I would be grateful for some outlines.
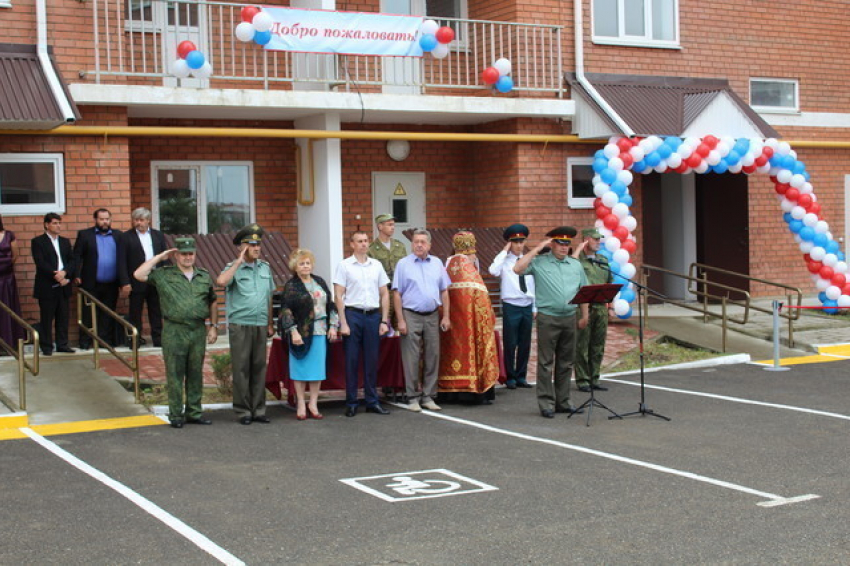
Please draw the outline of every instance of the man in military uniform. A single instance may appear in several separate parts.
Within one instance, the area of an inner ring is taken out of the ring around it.
[[[233,383],[233,407],[241,424],[249,426],[252,422],[269,423],[270,419],[266,416],[265,389],[265,380],[267,361],[267,342],[274,334],[272,311],[272,297],[275,287],[272,271],[268,263],[260,259],[261,242],[264,232],[258,224],[252,224],[241,229],[233,239],[234,245],[240,246],[239,255],[235,260],[226,265],[216,281],[217,285],[225,288]]]
[[[203,387],[203,366],[205,354],[205,342],[214,343],[217,339],[217,299],[211,276],[206,270],[195,267],[196,255],[195,239],[191,238],[175,238],[175,247],[165,251],[144,262],[134,273],[135,279],[154,286],[158,292],[164,321],[162,339],[162,347],[166,370],[169,404],[169,419],[173,428],[182,428],[184,423],[210,425],[211,421],[203,417],[201,404]],[[173,265],[154,270],[154,266],[170,258]],[[206,317],[210,319],[209,327],[205,328]],[[184,389],[186,394],[184,411]]]
[[[408,255],[406,248],[399,240],[393,238],[395,230],[395,218],[390,214],[381,214],[374,219],[378,230],[378,236],[370,245],[368,249],[368,256],[377,260],[381,263],[390,281],[392,281],[397,262]],[[392,291],[390,291],[389,301],[390,305],[389,322],[397,329],[397,317],[395,317]]]
[[[591,388],[595,390],[606,391],[606,387],[599,385],[600,371],[605,349],[608,323],[608,314],[607,305],[600,303],[591,303],[589,307],[589,321],[586,327],[579,330],[576,345],[575,379],[578,390],[584,392],[590,392]],[[596,253],[600,250],[602,234],[596,227],[582,230],[583,243],[579,245],[574,254],[580,261],[590,285],[611,283],[614,275],[605,267],[592,262],[604,263],[607,267],[607,258]]]

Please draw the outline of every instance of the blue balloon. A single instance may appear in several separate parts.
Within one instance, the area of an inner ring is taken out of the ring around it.
[[[680,138],[675,136],[669,136],[664,139],[664,144],[669,146],[674,150],[678,149],[684,141]]]
[[[828,299],[825,292],[823,291],[818,294],[818,300],[822,303],[824,303]]]
[[[804,226],[798,232],[800,237],[805,241],[812,241],[815,236],[815,232],[814,229],[808,226]]]
[[[625,194],[620,197],[620,201],[630,207],[632,206],[633,200],[632,196],[629,194]]]
[[[733,147],[733,149],[742,155],[746,153],[750,147],[750,143],[748,139],[744,138],[739,138]]]
[[[621,271],[622,267],[618,262],[614,261],[610,261],[609,264],[609,268],[612,273],[617,274]]]
[[[834,240],[828,240],[825,249],[827,253],[838,254],[840,247],[838,243]]]
[[[592,167],[595,173],[600,173],[607,168],[608,160],[603,158],[598,158],[594,160]]]
[[[638,172],[642,172],[647,166],[646,162],[642,160],[633,163],[631,169]]]
[[[774,154],[773,156],[769,158],[769,162],[772,167],[778,167],[781,165],[782,161],[782,156],[778,155],[779,154]]]
[[[658,147],[656,151],[659,156],[663,159],[667,159],[671,155],[673,150],[667,144],[663,144]]]
[[[620,297],[624,300],[629,303],[633,302],[635,300],[636,296],[634,291],[630,289],[623,288],[620,292]]]
[[[790,213],[791,212],[787,212],[783,214],[783,219],[785,222],[790,224],[790,223],[793,219],[793,218]]]
[[[432,51],[439,43],[435,35],[433,34],[425,34],[420,37],[419,44],[423,51],[428,52]]]
[[[803,221],[795,219],[788,223],[789,228],[794,234],[799,234],[804,227]]]
[[[731,166],[736,164],[740,161],[741,157],[740,153],[733,149],[727,155],[724,159],[727,164]]]
[[[594,158],[597,159],[605,159],[607,162],[607,159],[604,154],[604,150],[600,149],[601,150],[597,150],[594,154]]]
[[[828,238],[827,238],[826,234],[822,233],[816,233],[812,240],[815,246],[826,248],[829,242]]]
[[[502,93],[509,93],[513,89],[514,83],[510,76],[505,75],[500,77],[496,83],[496,90]]]
[[[836,254],[839,261],[845,261],[845,256],[844,252],[840,252],[840,251],[836,253]]]
[[[622,182],[616,179],[610,186],[612,191],[614,191],[619,197],[625,195],[626,191],[626,185]]]
[[[719,163],[712,168],[714,172],[720,174],[725,173],[728,169],[728,164],[723,160],[722,159]]]
[[[605,257],[610,262],[612,259],[612,253],[605,248],[602,248],[596,253]]]
[[[806,171],[802,173],[802,174],[806,182],[810,181],[811,177],[811,175],[807,172],[809,171]]]
[[[826,314],[836,314],[840,311],[836,308],[838,305],[836,300],[826,299],[828,300],[823,301],[823,307],[830,307],[823,310]]]
[[[203,66],[205,62],[205,58],[204,54],[197,50],[193,50],[186,55],[185,59],[187,64],[190,69],[199,69]]]
[[[631,317],[632,315],[632,308],[630,307],[628,311],[625,314],[621,315],[616,315],[621,319],[627,319]]]
[[[600,174],[601,180],[607,184],[611,184],[617,180],[617,171],[610,168],[605,168]]]
[[[794,157],[790,155],[787,155],[782,158],[781,168],[782,167],[789,170],[793,170],[796,163],[796,161]]]
[[[655,167],[660,163],[661,159],[660,155],[654,151],[645,156],[643,160],[647,166],[651,167]]]
[[[806,171],[806,167],[805,164],[800,161],[796,161],[793,167],[792,172],[795,174],[802,174]]]
[[[265,32],[256,31],[254,37],[254,42],[259,45],[264,45],[268,44],[271,40],[272,36],[271,31],[263,31]]]

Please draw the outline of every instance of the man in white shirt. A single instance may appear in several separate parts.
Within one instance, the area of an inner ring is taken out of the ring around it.
[[[359,367],[362,352],[364,372],[364,394],[367,411],[387,416],[390,412],[381,406],[377,392],[377,368],[380,338],[389,331],[389,279],[383,265],[378,260],[368,257],[369,237],[365,232],[357,231],[350,236],[350,244],[353,254],[338,264],[333,279],[335,300],[340,320],[340,333],[344,343],[346,375],[346,417],[356,416],[359,403],[357,398]]]
[[[495,277],[499,277],[501,282],[500,293],[502,304],[503,327],[502,331],[504,358],[507,375],[506,388],[511,389],[532,387],[526,380],[530,351],[534,312],[534,277],[517,275],[512,268],[524,253],[525,241],[530,231],[524,224],[513,224],[504,231],[503,236],[507,243],[504,248],[494,259],[488,271]]]

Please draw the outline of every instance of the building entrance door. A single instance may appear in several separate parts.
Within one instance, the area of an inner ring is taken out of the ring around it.
[[[426,226],[425,195],[425,172],[373,172],[372,177],[373,211],[373,217],[386,213],[391,213],[396,219],[396,230],[395,237],[404,244],[410,253],[410,241],[401,233],[407,229]]]

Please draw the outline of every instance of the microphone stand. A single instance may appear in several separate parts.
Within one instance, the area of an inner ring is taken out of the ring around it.
[[[638,415],[643,416],[647,415],[656,417],[667,421],[671,421],[671,419],[648,408],[645,401],[645,370],[644,347],[644,324],[642,302],[642,291],[645,291],[663,299],[667,299],[664,295],[648,288],[634,280],[622,276],[611,271],[607,263],[593,259],[589,259],[590,262],[601,267],[614,275],[632,283],[638,288],[637,299],[639,326],[639,330],[638,334],[639,340],[640,382],[640,401],[638,410],[622,414],[617,417],[609,416],[609,420],[615,418],[620,418]]]

